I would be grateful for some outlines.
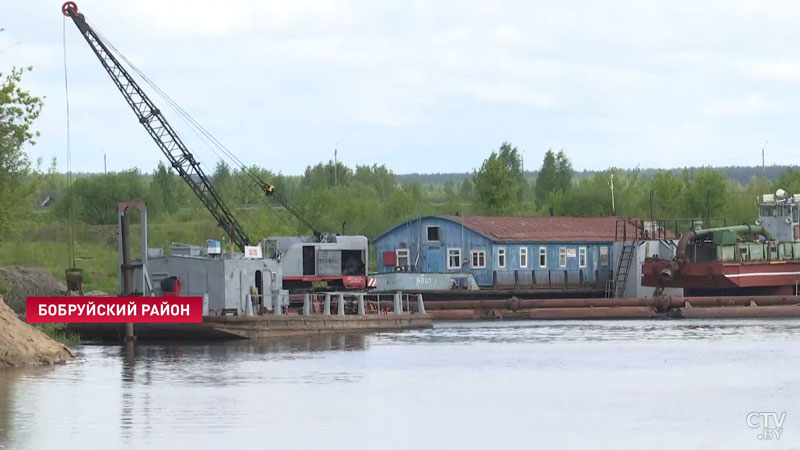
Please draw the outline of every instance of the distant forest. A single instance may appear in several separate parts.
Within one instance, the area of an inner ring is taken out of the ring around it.
[[[452,173],[432,173],[428,174],[422,173],[396,174],[396,179],[400,183],[418,182],[423,185],[428,184],[435,186],[444,186],[449,179],[457,183],[467,178],[471,178],[474,174],[466,172],[456,172]],[[742,185],[747,185],[753,176],[762,177],[762,166],[721,166],[723,167],[712,167],[722,172],[725,177]],[[661,169],[654,168],[634,169],[619,169],[618,172],[630,175],[638,172],[639,178],[648,179],[660,171],[669,170],[676,176],[680,175],[685,170],[708,168],[709,167],[685,167],[683,168]],[[763,172],[768,180],[776,180],[789,169],[797,170],[800,166],[794,165],[772,165],[764,167]],[[573,172],[573,179],[577,181],[583,178],[592,177],[609,169],[601,170],[586,170]],[[524,171],[525,178],[534,179],[539,175],[538,171]]]

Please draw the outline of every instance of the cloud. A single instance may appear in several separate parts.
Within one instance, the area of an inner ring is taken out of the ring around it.
[[[705,116],[715,117],[741,115],[747,115],[751,116],[766,113],[775,113],[781,111],[782,105],[778,102],[769,100],[764,96],[760,94],[752,92],[733,98],[715,101],[704,108],[703,112]]]
[[[394,3],[359,0],[239,0],[222,3],[205,0],[146,0],[110,3],[98,0],[80,0],[81,11],[145,73],[248,162],[263,162],[285,173],[299,173],[308,164],[327,158],[332,143],[343,142],[340,150],[356,163],[384,162],[400,171],[456,171],[479,166],[489,149],[507,139],[528,152],[526,160],[550,147],[568,147],[576,168],[680,164],[702,147],[705,156],[724,150],[746,161],[751,144],[768,133],[777,152],[800,146],[790,114],[799,97],[800,66],[791,43],[800,39],[800,4],[786,1],[753,2],[741,0],[686,3],[665,1],[560,1],[524,2],[470,0],[456,3],[416,0]],[[96,147],[115,152],[114,164],[144,164],[146,170],[156,165],[159,156],[75,28],[66,25],[77,161],[86,147],[86,170],[97,170]],[[58,152],[63,146],[63,69],[61,61],[62,15],[50,1],[10,2],[5,33],[0,33],[0,50],[5,39],[23,42],[0,53],[0,67],[34,64],[27,85],[48,99],[39,125],[43,135],[36,152]]]

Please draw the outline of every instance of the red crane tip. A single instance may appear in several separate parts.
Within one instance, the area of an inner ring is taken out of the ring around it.
[[[73,1],[66,1],[62,6],[62,12],[65,16],[69,17],[73,17],[77,16],[78,12],[78,8],[75,2]]]

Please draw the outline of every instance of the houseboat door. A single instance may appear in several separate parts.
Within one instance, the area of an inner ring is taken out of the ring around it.
[[[443,253],[441,247],[428,247],[427,251],[426,260],[426,272],[436,273],[443,272]]]

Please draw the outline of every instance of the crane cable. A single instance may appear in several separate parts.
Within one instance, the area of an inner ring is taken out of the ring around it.
[[[221,160],[228,159],[234,167],[239,168],[245,175],[250,177],[260,187],[266,183],[249,168],[230,150],[205,128],[142,71],[134,64],[102,34],[95,25],[86,19],[101,41],[117,56],[135,72],[149,86],[157,93],[200,140]],[[291,213],[297,216],[297,211],[281,196],[273,191],[266,192]],[[291,225],[278,213],[277,217],[287,225]],[[303,218],[297,217],[301,222],[305,222]],[[206,164],[198,157],[202,164]],[[311,226],[313,232],[315,227]]]
[[[70,268],[75,268],[75,246],[74,223],[74,213],[72,189],[71,152],[70,131],[70,119],[69,96],[68,82],[67,59],[66,36],[66,15],[62,20],[62,42],[63,50],[64,72],[65,97],[66,101],[66,148],[67,170],[67,218],[68,240],[68,263]]]

